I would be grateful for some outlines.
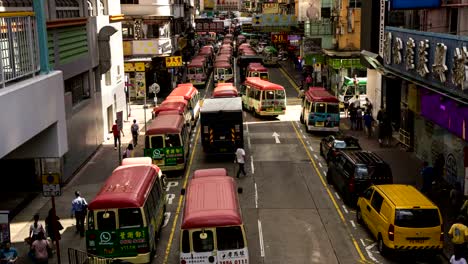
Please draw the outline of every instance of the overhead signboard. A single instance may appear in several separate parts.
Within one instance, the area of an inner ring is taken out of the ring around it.
[[[183,65],[182,62],[182,56],[170,56],[165,58],[166,66],[167,68],[174,67],[181,67]]]
[[[397,10],[398,9],[418,9],[435,8],[439,8],[441,5],[441,0],[391,0],[390,3],[391,9]]]
[[[245,32],[252,32],[254,31],[253,27],[251,23],[243,23],[241,27],[242,27],[242,31]]]
[[[224,22],[220,21],[213,22],[213,21],[208,19],[206,20],[196,20],[196,32],[210,32],[223,33],[224,31]]]
[[[272,43],[277,44],[287,44],[288,42],[288,35],[286,34],[272,34],[271,37]]]
[[[279,4],[277,3],[263,3],[262,8],[262,13],[265,14],[278,14],[279,12]]]

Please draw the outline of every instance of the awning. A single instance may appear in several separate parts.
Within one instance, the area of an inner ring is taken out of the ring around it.
[[[327,56],[332,57],[359,57],[360,55],[360,51],[339,51],[324,49],[322,49],[324,54]]]
[[[367,68],[377,70],[380,74],[384,75],[388,75],[389,71],[384,67],[383,62],[383,58],[378,54],[368,51],[364,50],[360,52],[361,56],[361,64]]]

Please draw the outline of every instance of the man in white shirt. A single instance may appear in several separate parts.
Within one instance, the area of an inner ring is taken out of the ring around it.
[[[235,162],[239,165],[236,178],[239,178],[241,171],[245,177],[246,176],[245,167],[244,169],[245,161],[245,151],[241,148],[239,147],[236,151],[235,156],[236,154]]]

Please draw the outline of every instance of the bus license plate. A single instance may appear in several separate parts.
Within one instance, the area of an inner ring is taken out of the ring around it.
[[[423,239],[412,239],[408,241],[411,243],[409,244],[420,244],[424,243],[425,240]]]
[[[316,122],[315,126],[324,126],[324,122]]]
[[[220,136],[219,139],[221,140],[225,140],[225,136]]]
[[[267,108],[267,111],[274,111],[274,108]]]

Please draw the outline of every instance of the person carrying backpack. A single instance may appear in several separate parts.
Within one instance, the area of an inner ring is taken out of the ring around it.
[[[139,127],[135,118],[133,121],[133,123],[131,127],[131,131],[133,142],[133,146],[136,147],[137,145],[138,138],[139,132]]]
[[[76,221],[76,233],[80,233],[80,237],[84,237],[84,223],[86,215],[88,205],[85,199],[80,196],[80,192],[76,190],[75,194],[76,198],[72,201],[72,211],[71,218],[75,217]]]

